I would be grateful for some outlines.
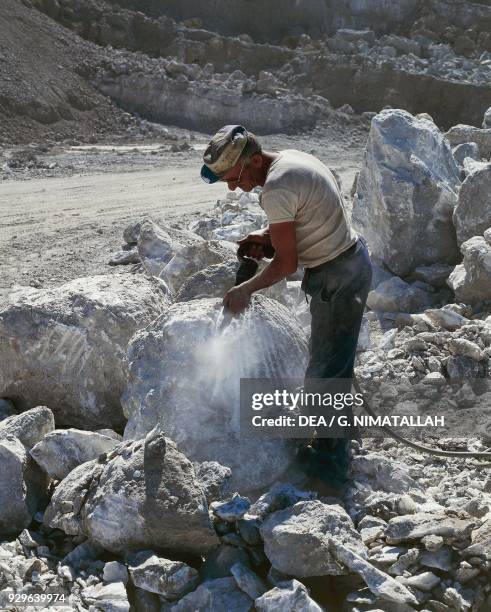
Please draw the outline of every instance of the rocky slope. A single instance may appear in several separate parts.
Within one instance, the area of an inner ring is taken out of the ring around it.
[[[95,46],[77,37],[56,23],[52,19],[17,0],[4,0],[0,14],[0,142],[4,145],[10,142],[28,141],[34,137],[42,138],[83,136],[87,138],[95,134],[111,133],[125,126],[125,114],[87,83],[84,73],[97,54]]]
[[[179,3],[141,3],[75,0],[7,0],[0,22],[2,37],[0,129],[4,141],[27,141],[37,135],[82,136],[86,138],[116,130],[129,121],[108,99],[124,110],[155,121],[211,131],[224,121],[249,123],[262,133],[299,131],[313,125],[318,117],[325,117],[326,99],[336,108],[348,104],[358,113],[375,112],[388,105],[416,112],[429,112],[438,124],[447,128],[463,120],[477,126],[491,96],[491,39],[489,33],[491,7],[481,3],[407,0],[395,3],[370,3],[369,8],[349,1],[335,5],[314,0],[297,3],[286,0],[280,13],[276,3],[262,6],[260,21],[250,5],[245,19],[243,2],[221,11],[219,3],[202,17],[198,8]],[[16,85],[21,81],[27,85],[21,89]],[[234,20],[243,28],[237,32]]]

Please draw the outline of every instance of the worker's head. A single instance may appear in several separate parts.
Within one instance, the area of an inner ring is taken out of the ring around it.
[[[256,136],[246,130],[242,125],[227,125],[220,129],[211,140],[203,155],[204,164],[201,170],[201,176],[206,182],[211,183],[219,181],[227,182],[229,189],[234,190],[238,187],[244,191],[250,191],[255,187],[263,184],[264,180],[262,148]]]

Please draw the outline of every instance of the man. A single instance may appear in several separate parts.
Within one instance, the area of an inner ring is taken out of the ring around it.
[[[338,185],[329,169],[312,155],[291,149],[276,152],[263,150],[257,138],[240,125],[229,125],[223,127],[213,138],[204,153],[201,175],[206,182],[226,181],[230,190],[250,191],[257,186],[263,187],[260,202],[268,218],[269,227],[251,234],[239,241],[239,252],[257,259],[274,252],[274,256],[268,266],[251,279],[229,290],[224,297],[224,303],[232,313],[240,313],[249,303],[252,293],[272,285],[295,272],[299,263],[306,268],[301,288],[311,297],[310,310],[312,315],[310,345],[310,357],[306,373],[306,382],[319,379],[343,379],[345,393],[350,393],[356,347],[364,309],[371,282],[372,271],[367,246],[351,226]],[[314,479],[320,491],[323,485],[339,488],[346,482],[349,462],[348,441],[345,432],[337,430],[337,437],[318,438],[300,454],[304,469]]]

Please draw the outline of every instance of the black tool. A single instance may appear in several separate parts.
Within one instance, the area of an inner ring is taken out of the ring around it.
[[[249,280],[256,274],[258,267],[258,262],[250,257],[245,256],[245,257],[240,258],[240,264],[236,274],[235,286],[239,285]]]

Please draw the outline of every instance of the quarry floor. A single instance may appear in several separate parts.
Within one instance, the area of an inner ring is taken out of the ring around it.
[[[41,287],[55,286],[77,277],[121,271],[121,267],[108,266],[111,254],[121,249],[123,228],[147,215],[157,222],[183,228],[193,219],[214,206],[215,202],[227,193],[226,185],[218,184],[210,186],[201,181],[199,174],[202,152],[210,135],[194,133],[190,136],[191,149],[173,153],[168,146],[141,142],[88,147],[72,146],[58,147],[43,154],[36,154],[39,162],[46,167],[15,170],[0,180],[0,309],[5,303],[14,284]],[[349,130],[346,126],[325,126],[312,132],[294,136],[280,135],[263,137],[264,147],[275,150],[295,148],[313,153],[338,174],[349,209],[351,185],[361,164],[367,132],[362,129]]]

